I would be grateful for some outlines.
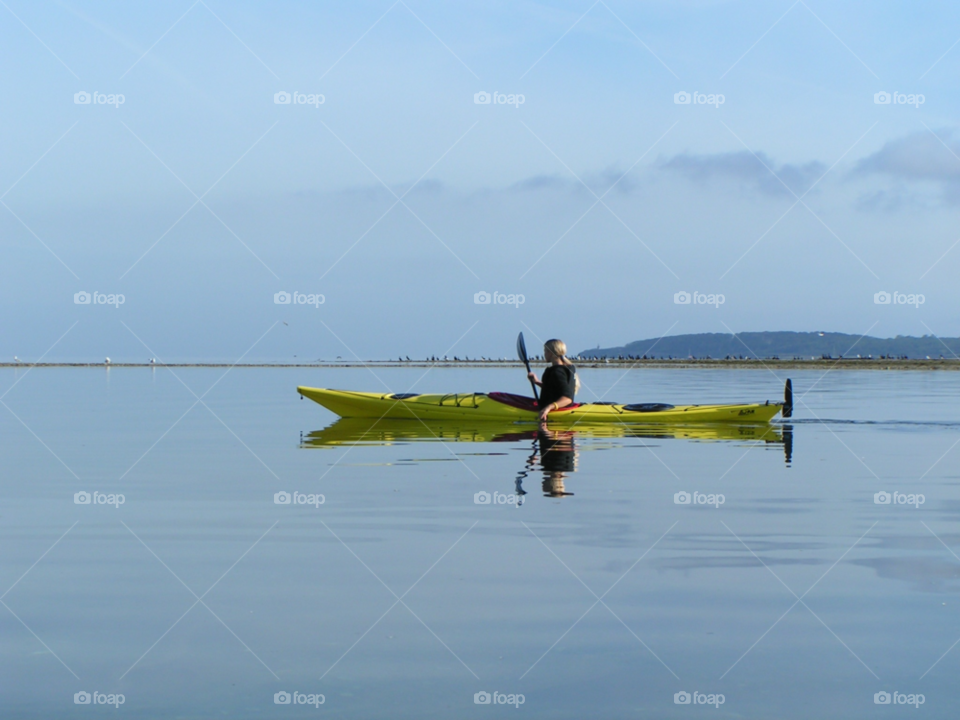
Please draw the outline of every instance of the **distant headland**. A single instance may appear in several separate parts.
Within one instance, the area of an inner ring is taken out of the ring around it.
[[[836,360],[957,360],[960,355],[960,338],[939,338],[930,334],[921,337],[903,336],[884,338],[829,332],[746,332],[735,334],[706,333],[678,335],[638,340],[619,347],[598,348],[580,351],[580,358],[637,360],[753,360],[764,359],[785,361]]]

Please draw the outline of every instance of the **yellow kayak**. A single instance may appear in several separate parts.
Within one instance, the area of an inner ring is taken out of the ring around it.
[[[297,392],[344,418],[374,418],[440,420],[462,419],[515,422],[538,422],[538,408],[533,398],[499,392],[455,394],[388,394],[336,390],[299,386]],[[605,423],[678,424],[718,423],[766,424],[784,409],[784,417],[789,417],[792,403],[789,381],[785,403],[762,403],[676,406],[660,403],[633,404],[595,403],[576,404],[549,413],[549,424],[556,426],[590,425]]]
[[[535,437],[538,429],[532,425],[512,422],[481,420],[472,421],[468,418],[415,421],[408,419],[340,418],[324,429],[311,432],[301,439],[302,447],[322,448],[349,445],[389,445],[420,441],[427,442],[514,442]],[[760,441],[770,444],[784,444],[784,429],[778,425],[745,425],[726,423],[704,424],[654,424],[650,425],[609,423],[599,424],[581,423],[569,430],[578,437],[593,439],[641,438],[649,439],[672,438],[700,441]]]

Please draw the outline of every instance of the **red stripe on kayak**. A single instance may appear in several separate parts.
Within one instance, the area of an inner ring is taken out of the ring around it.
[[[491,399],[514,408],[532,412],[538,412],[540,408],[538,404],[533,398],[502,392],[491,392],[486,395]],[[559,409],[559,411],[571,410],[580,406],[579,402]]]

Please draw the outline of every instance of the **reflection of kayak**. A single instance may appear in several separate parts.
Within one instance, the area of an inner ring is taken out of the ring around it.
[[[512,442],[535,437],[537,433],[535,428],[508,422],[474,421],[456,419],[448,421],[406,419],[342,418],[322,430],[315,431],[304,437],[302,443],[303,447],[324,447],[359,444],[380,445],[420,441],[467,442]],[[571,432],[581,438],[680,438],[698,440],[734,440],[761,441],[777,444],[785,442],[784,433],[779,425],[738,425],[729,423],[677,425],[662,424],[648,425],[611,423],[595,424],[580,423]]]
[[[494,420],[514,422],[537,422],[537,406],[533,398],[506,393],[430,394],[383,394],[312,388],[300,386],[298,392],[342,417],[420,419],[447,419]],[[766,424],[784,408],[788,418],[791,401],[788,397],[785,403],[674,406],[660,403],[622,405],[610,403],[595,403],[577,404],[549,413],[550,425],[568,426],[584,424],[613,423],[671,424],[712,423]]]

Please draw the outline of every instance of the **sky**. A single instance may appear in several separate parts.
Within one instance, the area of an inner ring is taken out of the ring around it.
[[[960,336],[960,230],[960,140],[955,79],[960,68],[960,5],[943,2],[722,1],[430,2],[419,0],[343,3],[180,1],[159,4],[6,0],[0,10],[0,133],[0,298],[4,306],[0,361],[223,361],[299,361],[441,356],[511,357],[519,330],[532,348],[551,337],[564,338],[571,352],[677,333],[780,330],[845,332],[855,334]]]

